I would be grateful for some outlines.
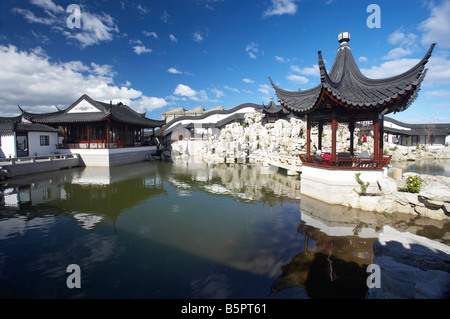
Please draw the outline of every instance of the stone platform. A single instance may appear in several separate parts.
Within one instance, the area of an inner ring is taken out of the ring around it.
[[[369,182],[367,193],[378,193],[379,190],[377,180],[387,176],[387,169],[379,170],[371,170],[365,169],[361,170],[353,169],[333,169],[302,165],[301,182],[301,193],[305,195],[325,202],[331,204],[341,204],[343,198],[351,194],[355,193],[355,190],[360,191],[360,186],[357,181],[356,174],[360,173],[360,179],[364,182]]]

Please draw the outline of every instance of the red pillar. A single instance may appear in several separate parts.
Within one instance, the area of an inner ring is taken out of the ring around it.
[[[88,125],[87,130],[87,138],[88,148],[90,148],[90,129]]]
[[[307,138],[306,136],[307,142],[306,141],[307,146],[307,156],[311,155],[310,154],[311,134],[311,123],[309,117],[307,119]]]
[[[374,152],[373,156],[375,160],[379,160],[380,142],[379,143],[380,138],[379,121],[378,114],[376,113],[373,120],[373,129],[374,143],[374,147],[373,145]]]
[[[322,142],[323,126],[323,122],[319,122],[318,127],[318,149],[322,150]]]
[[[333,117],[331,127],[332,131],[332,135],[331,148],[332,146],[331,153],[331,158],[333,162],[336,160],[336,144],[337,140],[336,135],[338,127],[338,122],[336,116],[336,112],[337,111],[333,110]]]
[[[106,125],[106,143],[105,148],[108,148],[109,150],[109,137],[110,133],[109,126],[109,121]]]
[[[349,151],[352,157],[353,155],[354,157],[354,134],[355,124],[354,120],[351,120],[348,126],[350,133],[350,147]]]
[[[383,115],[379,115],[379,155],[380,159],[382,159],[384,155],[384,117]]]

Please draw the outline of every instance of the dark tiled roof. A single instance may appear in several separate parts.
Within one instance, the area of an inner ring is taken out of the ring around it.
[[[268,105],[264,105],[262,110],[264,113],[273,114],[284,113],[288,113],[285,108],[284,108],[280,105],[276,105],[273,100],[272,98]]]
[[[44,124],[32,123],[18,123],[16,127],[16,131],[19,132],[59,132],[59,130],[57,129]]]
[[[345,42],[341,44],[330,72],[326,71],[321,52],[319,50],[319,69],[321,80],[320,84],[310,89],[301,91],[290,91],[284,90],[275,85],[271,78],[269,79],[276,92],[278,99],[283,107],[297,115],[304,115],[319,107],[323,107],[325,102],[324,95],[326,95],[328,100],[350,109],[368,109],[378,107],[382,110],[387,108],[385,114],[402,111],[409,107],[416,98],[422,82],[426,73],[425,65],[430,57],[435,45],[432,44],[423,59],[409,70],[399,75],[382,79],[371,79],[364,76],[360,71],[352,55],[349,45]]]
[[[155,120],[145,117],[145,113],[137,113],[129,107],[121,103],[115,104],[110,104],[96,101],[86,95],[83,95],[69,107],[65,110],[60,110],[56,112],[41,114],[31,113],[23,111],[22,116],[30,121],[35,123],[52,124],[85,123],[103,121],[110,117],[112,121],[127,124],[131,124],[149,128],[161,126],[165,124],[165,121]],[[78,112],[74,113],[69,112],[78,105],[82,100],[86,100],[99,111],[80,113]]]
[[[10,133],[14,131],[17,124],[18,123],[21,121],[21,116],[16,116],[18,117],[0,117],[0,133]]]
[[[0,117],[0,133],[20,132],[59,132],[59,130],[44,124],[26,123],[22,123],[22,116],[8,118],[6,117]]]
[[[434,123],[412,124],[404,123],[394,119],[385,116],[384,122],[390,122],[399,126],[405,129],[403,129],[392,127],[385,125],[384,127],[384,131],[394,134],[415,135],[426,135],[430,132],[430,135],[442,135],[446,136],[450,135],[450,123]]]
[[[248,107],[252,107],[256,110],[262,110],[263,106],[258,104],[250,103],[245,103],[240,105],[239,105],[230,109],[222,110],[216,110],[205,113],[200,116],[194,116],[190,115],[188,116],[183,116],[177,117],[171,120],[164,126],[162,130],[166,135],[173,130],[171,127],[174,123],[183,121],[184,120],[199,120],[204,119],[213,115],[231,114],[244,108]],[[236,118],[237,119],[243,118],[241,115],[237,115],[235,118],[231,117],[228,117],[218,122],[214,127],[219,127],[223,126],[227,124]]]

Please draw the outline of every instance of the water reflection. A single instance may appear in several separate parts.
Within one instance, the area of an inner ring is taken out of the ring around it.
[[[121,212],[138,205],[151,196],[160,196],[165,194],[163,183],[159,176],[155,173],[155,169],[147,166],[138,165],[134,166],[104,168],[100,167],[79,168],[71,170],[36,175],[31,178],[18,178],[7,182],[2,185],[5,201],[2,211],[3,215],[8,212],[16,212],[26,216],[32,218],[39,212],[51,211],[60,214],[69,214],[75,218],[84,229],[92,229],[105,219],[114,223]]]
[[[391,165],[396,168],[402,168],[403,172],[415,172],[420,174],[435,175],[450,176],[450,160],[446,159],[429,159],[425,160],[410,161],[400,162],[392,162]]]
[[[448,244],[450,228],[444,222],[402,215],[388,215],[364,212],[326,204],[300,195],[300,177],[289,176],[282,171],[269,173],[260,166],[224,164],[176,163],[147,162],[108,168],[80,168],[12,180],[1,184],[5,200],[0,212],[0,238],[4,248],[0,255],[0,272],[10,278],[5,282],[17,296],[101,298],[119,297],[158,298],[364,298],[366,291],[367,265],[373,262],[373,246],[383,225],[390,225],[400,230],[436,239]],[[84,271],[84,290],[70,292],[65,286],[65,266],[76,262]],[[24,293],[27,278],[43,278]],[[27,258],[19,253],[24,249],[31,251]],[[51,285],[59,285],[57,289],[50,289]]]

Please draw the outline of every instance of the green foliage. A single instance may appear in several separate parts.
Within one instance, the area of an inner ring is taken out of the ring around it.
[[[362,174],[359,172],[354,174],[357,181],[360,186],[361,190],[359,191],[358,192],[355,188],[354,190],[355,192],[361,196],[361,195],[365,195],[368,187],[369,186],[369,182],[365,182],[361,180],[360,175]]]
[[[399,187],[398,189],[399,191],[403,191],[411,193],[419,193],[420,189],[422,185],[422,181],[419,175],[411,175],[413,176],[409,176],[406,180],[406,187]]]
[[[406,139],[406,145],[412,145],[412,141],[410,136],[409,135]]]

